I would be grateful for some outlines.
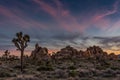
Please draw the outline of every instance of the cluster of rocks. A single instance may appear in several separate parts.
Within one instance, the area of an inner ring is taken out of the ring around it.
[[[62,49],[56,53],[52,55],[55,59],[72,58],[70,57],[75,58],[86,58],[99,59],[110,59],[114,60],[118,59],[118,56],[113,53],[109,54],[106,53],[108,52],[104,52],[99,46],[95,46],[87,48],[87,50],[85,51],[80,51],[82,50],[78,51],[72,47],[70,46],[66,46],[66,47]]]
[[[66,47],[61,49],[61,50],[56,53],[52,55],[52,58],[57,59],[66,59],[75,58],[79,56],[79,52],[77,50],[70,46],[66,46]]]
[[[54,59],[64,59],[79,58],[85,58],[100,59],[104,59],[102,60],[109,59],[114,60],[118,59],[118,56],[113,53],[109,54],[106,53],[108,52],[104,52],[99,46],[95,46],[87,48],[86,51],[81,51],[83,50],[77,51],[79,50],[72,48],[74,47],[68,46],[67,46],[64,48],[63,48],[59,51],[53,54],[52,55],[52,56],[48,54],[48,50],[49,49],[45,48],[40,47],[37,43],[35,46],[35,50],[33,50],[30,57],[31,57],[31,59],[37,60],[41,60],[46,59],[44,60],[48,59],[47,60],[51,58]]]
[[[35,46],[35,50],[33,50],[30,56],[31,59],[34,60],[46,60],[50,58],[50,55],[48,53],[48,49],[47,48],[43,48],[38,45],[40,44],[36,44]]]
[[[87,56],[92,58],[99,59],[105,59],[103,60],[107,59],[116,60],[118,59],[118,55],[116,55],[113,53],[108,54],[108,53],[103,51],[99,46],[95,46],[87,48],[87,51],[86,49],[85,54],[87,54]]]
[[[89,57],[95,59],[106,59],[108,55],[107,53],[102,50],[99,46],[95,46],[91,47],[87,48],[88,49],[84,52],[86,57]]]

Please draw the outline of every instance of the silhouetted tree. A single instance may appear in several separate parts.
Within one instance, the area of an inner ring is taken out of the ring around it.
[[[11,53],[7,50],[6,50],[3,55],[3,57],[7,63],[8,58],[10,54]]]
[[[25,34],[24,36],[22,32],[18,32],[17,34],[16,32],[16,38],[12,38],[14,39],[12,41],[17,48],[17,51],[18,49],[21,53],[21,72],[23,72],[23,60],[24,52],[25,48],[29,45],[26,44],[30,41],[30,39],[29,35]]]

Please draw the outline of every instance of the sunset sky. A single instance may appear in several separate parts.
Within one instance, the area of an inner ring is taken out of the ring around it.
[[[40,46],[46,47],[50,50],[55,51],[66,46],[66,45],[70,45],[74,47],[79,50],[81,49],[85,49],[90,46],[96,45],[99,46],[106,51],[110,52],[114,52],[118,54],[120,53],[120,0],[0,0],[0,48],[1,52],[7,49],[12,51],[13,53],[16,49],[16,48],[11,41],[15,36],[17,32],[21,31],[26,34],[29,34],[31,39],[30,40],[29,46],[26,51],[30,51],[34,49],[35,42],[40,44]]]

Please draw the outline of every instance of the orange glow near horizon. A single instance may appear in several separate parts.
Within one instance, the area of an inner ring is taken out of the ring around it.
[[[116,55],[120,54],[120,51],[115,51],[109,50],[105,50],[108,54],[113,53],[117,54]]]
[[[52,54],[57,52],[58,51],[60,50],[50,49],[52,50],[48,50],[48,53]]]
[[[20,51],[12,50],[10,50],[10,53],[13,55],[19,56],[20,55]],[[115,53],[116,55],[120,54],[120,51],[116,51],[108,50],[103,50],[109,54],[111,53]],[[50,54],[52,54],[58,52],[56,51],[60,51],[58,50],[52,49],[47,52]],[[23,54],[30,56],[31,55],[31,51],[25,51],[25,53]],[[2,49],[0,52],[0,56],[1,56],[5,53],[4,52]]]
[[[10,54],[13,55],[19,56],[20,55],[20,51],[14,50],[10,50]],[[51,54],[58,51],[59,50],[52,49],[47,51],[49,52],[47,53]],[[24,54],[30,56],[32,51],[30,49],[29,51],[25,51]],[[2,56],[4,54],[5,50],[0,50],[0,56]]]
[[[20,51],[12,50],[10,50],[10,54],[13,55],[19,56],[20,55]],[[25,51],[24,54],[29,56],[31,53],[31,51]],[[0,56],[1,56],[5,53],[4,52],[2,49],[0,52]]]

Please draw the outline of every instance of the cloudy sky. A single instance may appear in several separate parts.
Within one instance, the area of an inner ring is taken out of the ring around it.
[[[80,50],[80,49],[84,49],[87,47],[95,45],[99,46],[105,50],[109,52],[112,52],[119,53],[120,49],[120,0],[0,0],[0,50],[2,51],[7,49],[10,50],[14,51],[16,49],[11,41],[15,36],[15,33],[21,31],[26,34],[29,34],[31,38],[31,41],[27,50],[33,50],[34,48],[35,43],[39,43],[41,46],[49,48],[49,50],[54,51],[58,50],[61,48],[67,46],[65,45],[70,45]]]

